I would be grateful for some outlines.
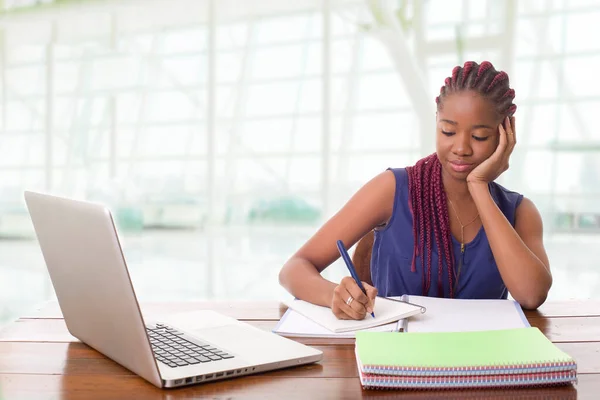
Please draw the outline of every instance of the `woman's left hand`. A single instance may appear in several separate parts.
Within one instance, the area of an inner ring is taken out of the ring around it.
[[[506,117],[505,122],[506,130],[502,124],[499,125],[500,138],[499,139],[499,144],[494,153],[487,159],[470,172],[467,178],[467,183],[488,183],[493,181],[509,168],[509,158],[516,144],[516,137],[514,125],[515,117]]]

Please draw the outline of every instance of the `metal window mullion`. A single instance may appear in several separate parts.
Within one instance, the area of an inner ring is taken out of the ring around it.
[[[322,132],[321,165],[321,188],[322,218],[328,218],[330,210],[330,195],[329,191],[330,185],[330,174],[331,162],[330,158],[331,138],[331,43],[332,39],[331,34],[331,0],[323,0],[322,5],[322,105]]]
[[[53,100],[54,88],[54,46],[56,38],[56,23],[53,21],[49,39],[46,45],[46,52],[45,56],[46,61],[45,76],[45,118],[44,122],[45,126],[45,176],[44,183],[46,191],[51,191],[54,185],[53,178],[53,130],[54,104]]]

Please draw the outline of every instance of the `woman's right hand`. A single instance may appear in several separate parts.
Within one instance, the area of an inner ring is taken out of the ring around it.
[[[331,306],[332,311],[338,319],[346,319],[361,320],[365,318],[366,314],[373,312],[374,303],[377,295],[377,289],[363,281],[362,284],[366,291],[367,295],[364,294],[352,277],[346,276],[334,290]]]

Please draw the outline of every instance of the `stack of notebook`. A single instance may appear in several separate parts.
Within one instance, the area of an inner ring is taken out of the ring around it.
[[[576,362],[551,342],[536,328],[522,328],[517,329],[471,332],[396,333],[376,332],[356,332],[356,356],[361,384],[366,388],[425,389],[458,388],[521,387],[568,384],[577,382]]]

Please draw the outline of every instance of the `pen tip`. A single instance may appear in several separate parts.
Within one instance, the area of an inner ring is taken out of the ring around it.
[[[374,312],[371,312],[372,317],[375,318]]]

